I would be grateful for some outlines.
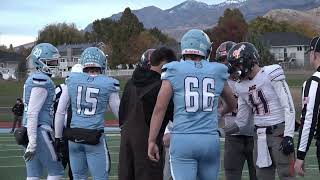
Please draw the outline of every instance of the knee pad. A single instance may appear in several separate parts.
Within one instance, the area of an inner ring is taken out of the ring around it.
[[[40,178],[38,177],[27,177],[27,179],[25,180],[40,180]]]
[[[62,178],[62,176],[49,176],[48,175],[47,180],[61,180]]]

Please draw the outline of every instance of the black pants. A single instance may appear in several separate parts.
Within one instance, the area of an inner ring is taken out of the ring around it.
[[[148,136],[149,128],[145,129],[140,127],[137,131],[129,131],[124,127],[121,132],[121,138],[119,158],[119,169],[118,173],[119,177],[119,180],[163,180],[163,170],[164,162],[163,151],[163,146],[158,144],[160,153],[159,153],[161,157],[159,162],[154,162],[149,160],[147,152],[148,148]]]
[[[22,120],[22,116],[20,116],[14,115],[14,120],[12,128],[11,132],[12,130],[12,133],[15,129],[17,123],[18,123],[18,127],[21,127]]]
[[[252,136],[235,135],[235,136],[229,135],[231,136],[226,136],[225,141],[224,163],[225,173],[226,180],[241,180],[242,172],[245,161],[247,161],[248,168],[249,172],[250,180],[257,180],[256,176],[255,165],[253,157],[254,140]]]

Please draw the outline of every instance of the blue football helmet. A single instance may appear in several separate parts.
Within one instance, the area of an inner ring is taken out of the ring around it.
[[[32,60],[32,63],[35,68],[39,71],[43,72],[47,74],[52,75],[52,73],[49,67],[57,67],[58,65],[58,60],[60,57],[60,55],[58,50],[56,47],[49,43],[40,43],[33,48],[30,55],[27,58],[27,60]]]
[[[212,43],[211,44],[210,39],[207,34],[202,31],[203,30],[196,29],[192,29],[185,33],[181,40],[181,54],[183,55],[190,54],[202,56],[207,59],[209,56],[211,51],[211,47]]]
[[[90,47],[86,49],[85,49],[82,54],[80,58],[80,63],[83,67],[84,69],[90,67],[94,67],[101,68],[101,72],[102,72],[106,69],[107,63],[107,59],[105,54],[99,48],[95,47]]]

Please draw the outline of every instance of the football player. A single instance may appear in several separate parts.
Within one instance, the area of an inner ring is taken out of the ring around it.
[[[90,47],[85,49],[80,58],[80,63],[83,67],[83,73],[70,73],[70,74],[66,81],[67,87],[62,93],[56,115],[55,130],[55,137],[59,138],[63,137],[69,140],[69,155],[74,179],[87,179],[87,168],[95,180],[104,180],[108,179],[108,173],[110,165],[107,146],[106,142],[106,138],[103,133],[104,131],[104,118],[108,105],[109,105],[114,114],[118,119],[118,113],[120,100],[118,92],[119,90],[119,82],[112,78],[108,77],[103,74],[107,64],[105,54],[99,49],[95,47]],[[72,117],[70,127],[63,130],[63,134],[62,135],[63,124],[69,100],[71,101]]]
[[[24,158],[26,163],[27,173],[27,180],[39,180],[43,174],[43,170],[47,168],[48,174],[48,180],[59,180],[64,174],[63,168],[61,162],[58,161],[57,156],[54,150],[53,143],[53,107],[55,96],[55,86],[51,78],[52,72],[48,66],[58,64],[58,59],[60,55],[56,47],[48,43],[42,43],[35,46],[27,59],[32,61],[33,65],[37,71],[29,76],[24,85],[24,99],[25,109],[23,122],[25,127],[27,127],[27,133],[29,141],[25,151]]]
[[[256,174],[259,180],[270,180],[275,179],[275,173],[276,169],[280,179],[294,179],[294,171],[293,167],[294,159],[294,146],[293,141],[295,121],[295,111],[290,91],[286,82],[283,70],[280,65],[274,65],[259,67],[259,61],[260,57],[257,50],[253,44],[247,42],[243,42],[234,46],[228,53],[228,61],[234,69],[238,71],[240,75],[240,82],[236,83],[236,91],[238,94],[238,111],[236,121],[236,126],[235,123],[226,126],[226,133],[232,129],[237,131],[246,125],[252,111],[255,128],[254,145],[254,158],[256,165]]]
[[[250,180],[254,180],[258,178],[256,178],[255,167],[253,159],[253,149],[254,143],[253,139],[254,129],[253,121],[252,118],[241,132],[226,136],[225,139],[224,161],[225,175],[226,180],[241,180],[242,172],[244,165],[245,161],[247,161],[248,168],[249,172]],[[233,69],[231,67],[227,60],[227,55],[229,51],[232,47],[237,44],[231,41],[226,41],[219,46],[216,51],[216,61],[224,64],[228,66],[230,75],[227,81],[233,92],[236,99],[238,95],[235,91],[235,84],[239,81],[239,77],[237,72]],[[223,118],[225,124],[234,123],[236,116],[237,112],[236,110],[231,113],[226,114]]]
[[[202,180],[208,180],[217,179],[219,174],[220,160],[220,149],[219,142],[217,110],[218,100],[221,95],[224,98],[227,106],[222,113],[230,112],[235,108],[236,102],[232,92],[226,81],[229,75],[228,69],[225,65],[218,63],[211,63],[206,59],[209,57],[211,49],[211,43],[209,38],[202,30],[194,29],[187,32],[183,37],[181,41],[181,47],[183,60],[179,62],[172,62],[163,66],[161,77],[163,81],[152,117],[149,134],[149,138],[148,155],[151,160],[158,161],[160,156],[158,147],[156,144],[156,138],[160,129],[167,106],[172,96],[174,103],[174,115],[173,128],[171,133],[170,158],[172,175],[174,180],[195,180],[197,177]]]

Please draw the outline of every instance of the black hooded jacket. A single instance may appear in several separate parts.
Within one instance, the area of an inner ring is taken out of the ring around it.
[[[149,128],[152,115],[157,99],[159,91],[161,87],[161,83],[160,74],[154,71],[138,67],[134,72],[131,79],[126,84],[121,101],[119,111],[119,122],[120,126],[124,125],[126,121],[137,121],[143,119]],[[132,116],[136,112],[132,112],[135,106],[134,101],[132,96],[138,96],[142,95],[140,99],[142,101],[144,118],[136,118],[138,117],[133,118]],[[159,133],[163,133],[167,124],[169,120],[173,120],[173,113],[174,109],[172,99],[168,105],[168,107]],[[131,123],[134,124],[140,124],[138,123]]]

